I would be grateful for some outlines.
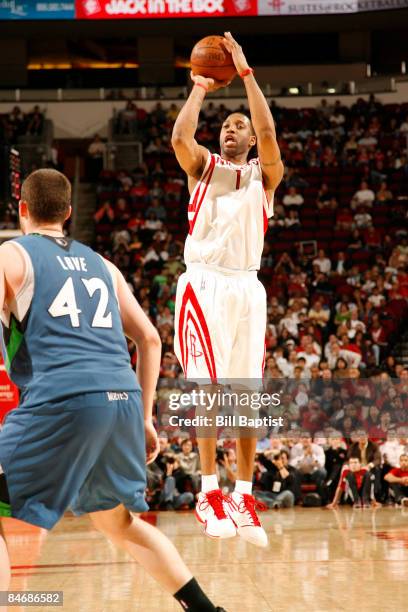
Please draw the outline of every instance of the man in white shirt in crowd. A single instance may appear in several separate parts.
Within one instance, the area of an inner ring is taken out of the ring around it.
[[[351,208],[354,209],[361,205],[372,207],[373,203],[375,199],[375,194],[373,190],[369,188],[369,184],[365,181],[361,181],[360,189],[356,191],[352,199],[351,204]]]
[[[330,310],[327,308],[323,308],[323,303],[318,299],[310,309],[308,315],[308,319],[323,328],[325,328],[330,318]]]
[[[325,456],[324,449],[319,445],[312,442],[312,438],[306,434],[300,441],[292,447],[289,462],[291,466],[298,470],[300,474],[301,482],[313,482],[317,487],[319,494],[322,495],[322,487],[327,474],[325,467]]]
[[[398,428],[395,437],[389,437],[384,443],[380,445],[380,450],[384,464],[386,464],[392,467],[399,467],[400,455],[408,453],[408,446],[407,431],[403,428]]]
[[[326,256],[325,251],[321,248],[318,252],[318,257],[313,260],[313,266],[318,266],[320,270],[321,273],[325,274],[329,274],[331,270],[331,263],[330,259]]]
[[[284,206],[302,206],[304,202],[304,199],[302,195],[298,193],[296,188],[294,187],[289,187],[288,193],[284,196],[282,201],[283,201]]]

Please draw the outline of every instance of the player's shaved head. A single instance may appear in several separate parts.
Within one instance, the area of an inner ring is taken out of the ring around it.
[[[71,185],[69,180],[61,173],[54,169],[41,169],[33,172],[26,178],[22,185],[21,197],[21,201],[26,203],[28,208],[29,213],[35,222],[40,223],[63,223],[66,219],[69,213],[71,201]]]

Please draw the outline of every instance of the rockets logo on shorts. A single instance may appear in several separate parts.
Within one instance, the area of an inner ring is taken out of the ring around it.
[[[193,289],[190,283],[188,283],[184,292],[178,322],[178,328],[177,330],[182,364],[184,372],[191,372],[192,368],[200,372],[202,368],[198,361],[204,360],[210,378],[214,383],[217,378],[215,362],[211,340],[210,333],[201,308]]]

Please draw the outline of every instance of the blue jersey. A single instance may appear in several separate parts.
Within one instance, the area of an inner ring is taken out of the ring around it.
[[[21,390],[21,404],[26,407],[37,406],[47,402],[79,394],[103,391],[115,392],[140,390],[135,373],[132,369],[123,329],[112,275],[103,259],[90,248],[76,241],[36,234],[32,234],[13,240],[23,255],[26,262],[26,278],[19,293],[2,315],[3,333],[3,351],[7,369],[12,380]]]

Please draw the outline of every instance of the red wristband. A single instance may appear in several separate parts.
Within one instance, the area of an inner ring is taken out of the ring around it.
[[[208,92],[208,88],[202,83],[195,83],[195,86],[203,87],[202,88],[206,91],[204,92]]]
[[[249,68],[245,70],[239,75],[242,79],[243,78],[249,75],[254,73],[254,70],[251,68]]]

